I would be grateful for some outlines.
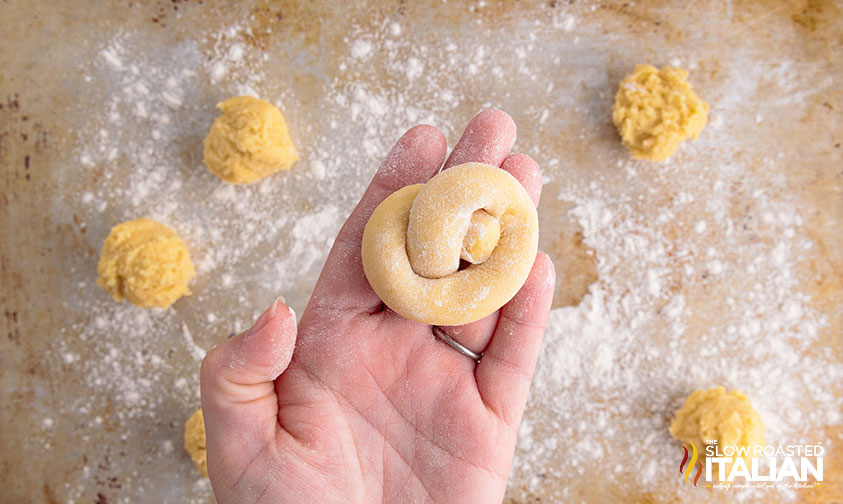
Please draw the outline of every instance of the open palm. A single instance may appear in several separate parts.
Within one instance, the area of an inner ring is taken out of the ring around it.
[[[295,317],[279,299],[262,315],[251,330],[216,347],[202,362],[201,385],[207,435],[208,470],[218,502],[436,502],[441,503],[500,502],[503,497],[521,418],[546,322],[555,283],[552,262],[539,252],[530,276],[518,294],[498,312],[466,326],[441,328],[458,341],[483,356],[479,363],[437,340],[430,326],[403,319],[383,305],[364,278],[359,244],[369,215],[386,196],[405,185],[425,182],[442,168],[447,151],[445,137],[432,126],[417,126],[406,133],[389,153],[360,202],[339,233],[297,331]],[[515,138],[515,125],[505,113],[491,109],[474,117],[443,168],[471,161],[494,164],[516,176],[536,203],[542,186],[539,168],[529,156],[509,153]]]

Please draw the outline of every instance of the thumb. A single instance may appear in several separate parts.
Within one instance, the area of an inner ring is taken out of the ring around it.
[[[257,320],[249,330],[213,348],[203,359],[200,374],[201,399],[205,420],[208,455],[233,443],[238,453],[226,456],[247,456],[249,461],[255,454],[251,450],[258,450],[275,435],[275,426],[277,422],[278,405],[273,382],[288,366],[292,356],[296,339],[296,316],[280,296]]]

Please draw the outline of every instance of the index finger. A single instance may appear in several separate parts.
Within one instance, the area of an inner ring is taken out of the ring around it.
[[[513,146],[516,136],[516,126],[512,118],[503,111],[496,109],[488,109],[479,113],[470,121],[461,137],[444,166],[445,169],[469,162],[476,162],[489,164],[495,166],[500,166]]]
[[[407,185],[427,182],[441,167],[447,152],[447,143],[445,137],[437,128],[427,125],[420,125],[412,128],[401,137],[382,163],[359,202],[346,221],[337,236],[315,287],[311,301],[315,306],[328,305],[333,309],[357,309],[368,310],[380,304],[380,300],[371,288],[364,274],[361,257],[361,244],[364,228],[375,208],[391,193]]]

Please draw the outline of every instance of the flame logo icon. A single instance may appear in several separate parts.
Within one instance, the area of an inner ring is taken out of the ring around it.
[[[690,483],[689,478],[693,468],[696,464],[697,468],[697,471],[693,481],[694,486],[696,487],[702,472],[702,463],[698,459],[698,451],[694,443],[690,441],[690,444],[692,449],[689,461],[689,450],[683,445],[684,456],[680,464],[680,474],[684,474],[684,479],[686,483]]]

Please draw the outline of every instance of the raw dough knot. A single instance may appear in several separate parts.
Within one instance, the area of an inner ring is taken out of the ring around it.
[[[536,208],[523,186],[507,172],[491,165],[479,163],[466,163],[439,173],[426,184],[411,185],[394,192],[375,209],[364,231],[362,253],[365,273],[375,292],[390,308],[406,318],[428,324],[445,325],[461,325],[480,319],[500,308],[514,296],[527,278],[535,258],[538,242],[538,222]],[[460,258],[472,264],[460,271]]]

